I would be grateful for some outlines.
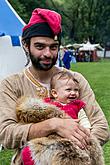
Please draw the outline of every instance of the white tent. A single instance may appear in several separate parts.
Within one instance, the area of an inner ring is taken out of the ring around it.
[[[21,46],[21,40],[20,42],[21,37],[22,29],[25,24],[12,7],[7,0],[0,0],[0,21],[1,19],[0,26],[0,80],[11,74],[21,71],[25,66],[26,62],[26,57],[24,52]]]
[[[26,57],[23,50],[21,46],[17,46],[13,47],[12,44],[10,36],[3,36],[5,37],[0,37],[0,80],[11,74],[18,72],[24,68],[26,63]]]
[[[79,51],[93,51],[99,49],[104,49],[99,45],[101,44],[91,44],[89,41],[85,44],[86,43],[80,44],[81,48],[80,46]]]

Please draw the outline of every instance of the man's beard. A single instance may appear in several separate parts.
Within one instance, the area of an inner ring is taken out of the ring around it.
[[[58,55],[55,57],[51,58],[51,59],[46,57],[44,58],[48,60],[50,59],[51,61],[51,63],[49,64],[44,64],[41,62],[41,58],[35,57],[35,56],[31,54],[31,53],[30,51],[30,55],[29,55],[32,63],[34,67],[35,68],[39,70],[42,70],[47,71],[53,67],[56,63],[58,56]]]

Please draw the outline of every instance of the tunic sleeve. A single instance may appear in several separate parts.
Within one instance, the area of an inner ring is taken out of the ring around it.
[[[30,124],[24,124],[24,125],[17,122],[16,115],[16,110],[15,112],[17,98],[20,96],[20,92],[17,88],[16,84],[14,80],[9,80],[9,82],[7,78],[7,80],[2,81],[0,85],[0,143],[3,144],[4,147],[7,148],[13,149],[22,147],[22,145],[26,143],[30,126],[32,125]]]
[[[87,116],[83,108],[79,111],[78,116],[79,120],[80,118],[80,123],[79,121],[80,125],[81,125],[86,128],[87,128],[91,129],[91,125]]]

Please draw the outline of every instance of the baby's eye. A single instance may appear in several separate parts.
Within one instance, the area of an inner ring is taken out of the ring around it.
[[[76,91],[76,92],[80,90],[77,88],[75,88],[74,91]]]
[[[71,91],[71,88],[67,88],[66,91]]]

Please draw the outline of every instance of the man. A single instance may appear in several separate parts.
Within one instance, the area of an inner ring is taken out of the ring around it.
[[[81,148],[85,148],[89,141],[89,136],[85,128],[84,128],[78,124],[79,120],[68,119],[52,118],[39,123],[33,124],[21,124],[17,122],[15,110],[17,100],[22,96],[38,96],[43,98],[49,96],[50,80],[52,75],[59,71],[63,69],[55,66],[57,58],[59,48],[61,41],[61,16],[57,13],[53,11],[45,9],[38,9],[33,10],[32,16],[28,24],[24,27],[22,37],[23,46],[26,52],[27,58],[31,60],[31,66],[27,68],[22,72],[18,74],[13,75],[7,78],[1,82],[0,91],[0,143],[2,143],[5,148],[13,149],[17,149],[17,153],[13,159],[12,164],[20,165],[21,163],[19,154],[22,147],[27,141],[37,137],[43,137],[55,132],[61,136],[72,140]],[[98,104],[95,100],[94,94],[87,81],[81,74],[71,71],[75,79],[79,82],[80,90],[80,97],[86,104],[85,110],[90,121],[92,126],[91,133],[95,135],[99,140],[102,145],[107,141],[109,137],[108,130],[108,125],[104,115],[101,109]]]

